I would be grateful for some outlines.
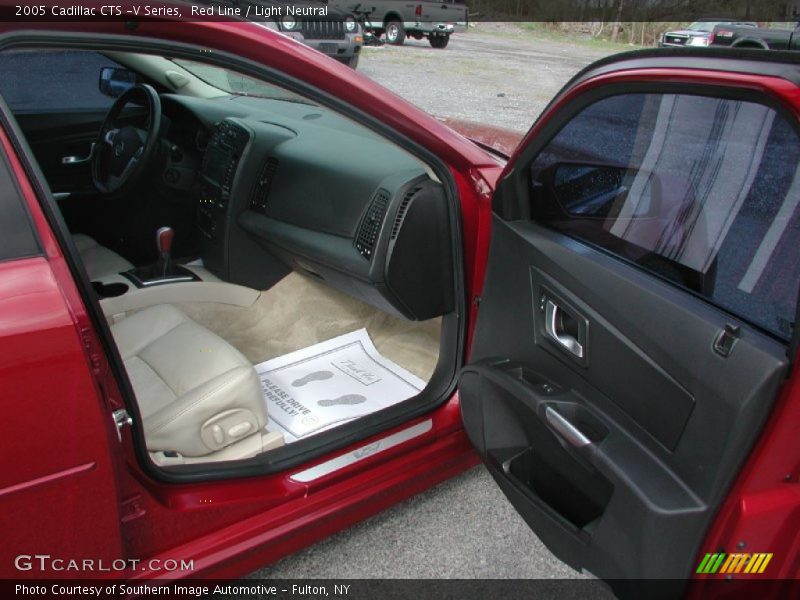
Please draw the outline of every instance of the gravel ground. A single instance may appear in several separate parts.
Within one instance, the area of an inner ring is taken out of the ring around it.
[[[582,576],[559,561],[543,545],[514,510],[483,467],[478,467],[364,522],[258,572],[253,577],[276,579],[309,578],[474,578],[497,579],[530,578],[574,578]],[[455,35],[445,50],[433,50],[426,40],[408,40],[403,47],[386,46],[366,49],[358,70],[437,117],[462,118],[525,132],[555,93],[581,68],[611,52],[600,47],[538,39],[513,24],[481,24],[467,33]],[[594,596],[610,596],[598,581]]]
[[[359,66],[359,71],[435,116],[459,118],[526,132],[549,101],[574,74],[592,62],[624,47],[614,46],[614,50],[584,43],[554,41],[523,30],[513,23],[480,23],[465,34],[454,34],[446,50],[433,50],[427,40],[407,40],[405,46],[366,47]]]

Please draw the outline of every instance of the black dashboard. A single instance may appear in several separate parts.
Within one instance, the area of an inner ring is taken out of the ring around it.
[[[283,266],[304,273],[387,312],[420,321],[453,311],[453,265],[449,210],[444,190],[420,161],[381,137],[326,109],[307,104],[248,97],[202,99],[165,94],[161,101],[170,124],[167,135],[173,150],[163,170],[163,179],[189,187],[197,199],[197,219],[202,241],[202,259],[207,268],[226,281],[263,288],[269,286],[277,259]],[[185,169],[176,180],[169,169]]]

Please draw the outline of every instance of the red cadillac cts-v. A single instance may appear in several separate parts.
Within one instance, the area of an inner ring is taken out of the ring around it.
[[[616,594],[636,596],[642,579],[666,579],[669,592],[700,595],[716,579],[796,578],[798,564],[800,379],[797,366],[800,217],[800,67],[792,54],[698,50],[636,52],[605,59],[582,71],[559,93],[508,158],[492,153],[341,64],[261,26],[231,22],[36,20],[0,23],[0,419],[4,450],[0,481],[0,571],[4,578],[105,577],[128,581],[156,578],[239,577],[483,462],[527,523],[560,560],[610,582]],[[65,572],[35,554],[124,566],[99,574],[92,569]],[[483,129],[483,142],[510,139]],[[165,561],[193,569],[157,569]]]

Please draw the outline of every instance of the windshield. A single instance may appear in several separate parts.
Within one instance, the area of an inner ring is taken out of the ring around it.
[[[688,28],[689,30],[698,31],[709,32],[713,31],[715,26],[721,24],[721,22],[693,22]]]
[[[310,100],[280,87],[243,74],[232,70],[192,60],[175,58],[170,60],[211,86],[215,87],[228,94],[272,99],[314,105]]]

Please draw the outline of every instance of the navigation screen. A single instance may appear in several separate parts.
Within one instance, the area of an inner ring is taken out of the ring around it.
[[[216,184],[221,184],[224,177],[226,166],[230,161],[230,157],[226,150],[213,143],[209,145],[204,158],[203,173],[207,179]]]

